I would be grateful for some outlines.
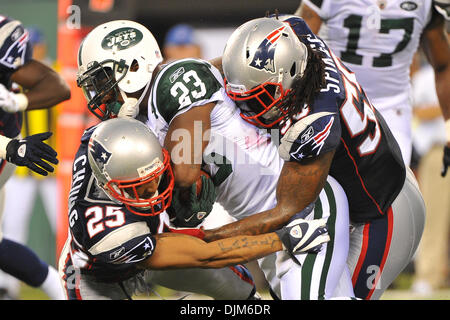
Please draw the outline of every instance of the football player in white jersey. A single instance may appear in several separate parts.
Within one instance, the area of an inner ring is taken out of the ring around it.
[[[447,124],[447,145],[444,150],[444,166],[441,175],[445,175],[447,167],[450,163],[450,91],[448,85],[450,81],[450,49],[443,18],[448,16],[449,0],[438,1],[430,0],[416,1],[394,0],[343,0],[339,1],[327,0],[304,0],[296,12],[299,16],[303,17],[313,32],[319,35],[354,73],[371,101],[385,118],[401,149],[405,164],[409,166],[412,148],[412,113],[410,79],[410,67],[414,54],[420,44],[435,72],[436,89],[444,118]]]
[[[227,97],[219,71],[206,61],[195,59],[185,59],[162,66],[153,78],[150,95],[142,99],[142,91],[132,95],[140,104],[142,113],[148,116],[147,124],[151,127],[171,155],[177,187],[190,189],[198,178],[202,169],[210,174],[216,187],[218,202],[235,218],[240,220],[262,211],[270,209],[276,205],[276,188],[283,162],[271,140],[270,134],[247,123],[239,116],[239,112],[232,100]],[[316,202],[301,212],[293,212],[277,224],[255,226],[256,234],[277,230],[290,221],[294,214],[309,219],[326,218],[331,239],[319,253],[302,254],[291,260],[288,254],[272,255],[259,261],[275,294],[284,299],[326,299],[336,295],[352,297],[353,292],[346,262],[348,247],[348,208],[345,194],[333,178],[329,177]],[[84,40],[79,57],[80,65],[85,67],[83,72],[84,76],[93,75],[90,80],[80,74],[79,83],[88,93],[90,88],[98,88],[88,96],[91,110],[103,120],[118,111],[107,107],[119,103],[119,117],[128,106],[128,98],[122,99],[113,86],[104,88],[94,84],[99,75],[107,73],[106,69],[114,70],[113,60],[117,62],[119,50],[115,48],[115,58],[106,55],[102,68],[92,63],[95,50],[100,50],[98,44],[107,32],[98,29],[105,34]],[[198,210],[190,203],[186,203],[187,210],[173,212],[173,221],[182,227],[194,227],[203,221],[205,214],[198,215]],[[110,75],[107,84],[114,84],[116,79],[133,79],[133,72],[124,73],[120,71]],[[347,291],[334,292],[340,278],[348,281]],[[133,53],[128,50],[126,56],[129,61],[121,65],[131,65],[131,70],[136,70]],[[212,241],[205,236],[209,230],[197,229],[197,236]],[[146,62],[139,61],[138,72],[145,72]],[[127,83],[119,80],[116,87],[125,91]],[[89,45],[95,48],[90,50],[83,52]],[[173,203],[182,201],[175,197]],[[113,32],[115,25],[108,25]],[[130,112],[130,116],[135,116],[135,112]]]

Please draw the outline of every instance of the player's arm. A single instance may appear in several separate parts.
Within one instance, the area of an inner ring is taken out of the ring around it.
[[[301,161],[302,163],[293,161],[285,162],[278,181],[276,193],[277,204],[274,208],[245,218],[236,222],[231,223],[215,229],[205,230],[204,241],[210,241],[226,238],[235,235],[255,235],[274,231],[280,228],[288,222],[295,214],[300,212],[305,209],[308,205],[315,201],[325,184],[331,163],[334,155],[334,151],[330,151],[311,159]]]
[[[178,187],[187,188],[191,186],[200,176],[203,152],[204,148],[209,144],[209,134],[211,126],[210,114],[216,103],[209,103],[204,105],[195,107],[184,113],[179,115],[173,119],[170,125],[165,139],[164,146],[168,150],[172,160],[172,166],[174,173],[175,183]]]
[[[209,133],[211,126],[211,112],[220,97],[221,81],[215,77],[210,64],[200,60],[190,59],[172,64],[160,72],[160,76],[155,82],[153,90],[156,92],[153,99],[154,113],[162,117],[168,125],[168,130],[163,144],[171,156],[175,179],[175,184],[179,187],[189,188],[200,176],[203,149],[209,144]]]
[[[22,86],[25,90],[24,94],[27,100],[25,109],[28,110],[47,108],[52,107],[61,102],[70,98],[70,90],[67,84],[57,72],[39,61],[31,60],[30,61],[18,69],[12,74],[11,79],[14,82]]]
[[[161,75],[155,84],[156,89],[153,102],[154,108],[152,112],[162,117],[168,125],[167,133],[164,142],[164,146],[170,154],[176,187],[173,194],[172,204],[168,211],[176,227],[194,226],[200,220],[191,218],[201,211],[203,220],[210,212],[216,197],[213,183],[210,188],[203,184],[199,195],[195,194],[196,185],[193,184],[200,179],[203,159],[203,152],[210,140],[211,118],[211,112],[222,97],[220,91],[222,87],[220,79],[216,77],[210,64],[200,60],[187,60],[173,64],[161,71]],[[191,221],[186,225],[180,224],[180,221]]]
[[[224,76],[224,74],[222,64],[222,58],[221,56],[212,59],[208,61],[210,63],[216,68],[218,69],[222,76],[223,78]]]
[[[429,62],[434,69],[435,75],[436,91],[441,108],[443,117],[446,122],[446,134],[447,144],[444,153],[444,165],[442,173],[443,177],[446,174],[447,168],[450,164],[450,92],[449,88],[450,78],[450,46],[447,33],[445,27],[444,19],[441,15],[434,13],[431,21],[427,28],[425,29],[421,39],[421,45]]]
[[[445,21],[443,17],[437,14],[434,14],[430,25],[424,32],[422,36],[421,43],[423,49],[429,62],[433,68],[435,73],[436,90],[445,120],[450,119],[450,90],[448,90],[448,85],[450,82],[450,46],[447,33],[445,29]]]
[[[312,9],[309,6],[302,2],[298,8],[295,13],[295,15],[299,16],[304,19],[307,24],[311,30],[314,34],[317,34],[319,30],[322,23],[322,20],[318,14]]]
[[[193,267],[218,268],[247,262],[259,258],[277,251],[282,250],[282,243],[276,233],[255,236],[251,237],[247,236],[239,236],[208,243],[197,238],[182,234],[163,233],[155,236],[157,244],[154,252],[152,256],[139,264],[140,268],[157,269],[182,268]]]
[[[289,224],[274,232],[252,236],[243,236],[239,235],[209,243],[194,237],[177,233],[166,233],[155,235],[156,246],[151,256],[137,265],[142,268],[155,269],[186,268],[190,267],[219,268],[248,262],[278,251],[283,250],[293,253],[319,252],[322,244],[330,240],[325,219],[307,221],[302,219],[295,219]]]
[[[214,185],[210,179],[202,183],[201,193],[197,196],[195,184],[201,175],[201,170],[203,151],[209,143],[209,134],[211,125],[210,114],[216,103],[208,103],[208,104],[193,108],[186,112],[174,118],[169,127],[165,140],[164,145],[171,156],[171,160],[176,188],[174,189],[171,207],[167,211],[175,227],[191,227],[198,226],[209,214],[212,210],[216,197]],[[198,212],[203,212],[201,218],[198,218]]]

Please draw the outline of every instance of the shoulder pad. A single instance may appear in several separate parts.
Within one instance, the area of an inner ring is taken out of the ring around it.
[[[321,112],[317,113],[314,113],[299,120],[292,125],[291,126],[284,135],[278,148],[280,156],[284,161],[291,161],[291,156],[299,160],[304,157],[306,158],[314,155],[318,155],[331,131],[333,124],[336,120],[335,113],[329,112]],[[291,150],[295,148],[297,150]],[[297,152],[301,150],[303,152]]]
[[[29,42],[29,34],[28,32],[19,21],[8,18],[0,15],[0,32],[1,36],[0,43],[0,66],[9,70],[15,70],[23,65],[31,59],[32,55],[32,47]]]
[[[83,133],[82,138],[81,136],[81,141],[84,142],[88,141],[90,138],[93,132],[96,128],[98,125],[97,123],[97,125],[90,127],[86,129],[85,130]]]
[[[89,253],[107,263],[119,264],[124,263],[133,263],[143,260],[151,255],[155,247],[155,239],[150,234],[150,230],[144,221],[128,224],[107,234],[99,241],[88,249]]]
[[[222,89],[222,84],[216,77],[211,70],[212,66],[205,61],[192,59],[185,59],[170,64],[164,67],[156,78],[152,93],[151,101],[152,107],[156,109],[157,114],[161,115],[167,123],[170,123],[175,116],[180,112],[184,112],[188,107],[205,104],[212,101],[214,94]]]

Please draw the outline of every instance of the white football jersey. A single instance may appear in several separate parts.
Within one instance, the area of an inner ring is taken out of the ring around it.
[[[249,215],[273,208],[276,203],[276,185],[284,162],[279,156],[276,143],[271,143],[271,135],[265,130],[259,129],[243,120],[240,116],[239,110],[225,92],[219,71],[206,61],[194,59],[185,59],[167,65],[157,74],[150,96],[148,114],[149,118],[147,125],[157,134],[163,146],[170,123],[176,116],[196,107],[212,102],[217,103],[211,114],[211,130],[210,141],[203,154],[203,169],[210,174],[216,187],[217,195],[217,200],[232,217],[239,219]],[[172,160],[176,160],[172,154]]]
[[[349,68],[357,75],[358,82],[361,84],[372,103],[380,110],[392,108],[410,108],[410,84],[409,69],[413,56],[417,49],[422,32],[430,20],[431,16],[432,0],[304,0],[304,2],[320,16],[323,21],[319,34],[344,63]]]
[[[273,208],[276,203],[276,188],[279,176],[284,162],[280,157],[275,143],[271,143],[271,137],[265,130],[261,130],[243,120],[238,109],[229,99],[223,90],[224,100],[215,107],[212,113],[211,139],[204,151],[205,171],[209,172],[218,186],[217,191],[218,195],[217,200],[231,216],[237,219]]]

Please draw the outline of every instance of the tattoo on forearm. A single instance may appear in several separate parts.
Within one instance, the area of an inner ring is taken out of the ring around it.
[[[225,240],[221,241],[218,241],[218,244],[222,252],[226,252],[242,248],[251,248],[263,246],[269,246],[270,248],[274,248],[280,241],[279,239],[275,239],[271,237],[268,236],[263,239],[256,240],[252,240],[246,237],[237,240],[230,244],[227,244]]]

